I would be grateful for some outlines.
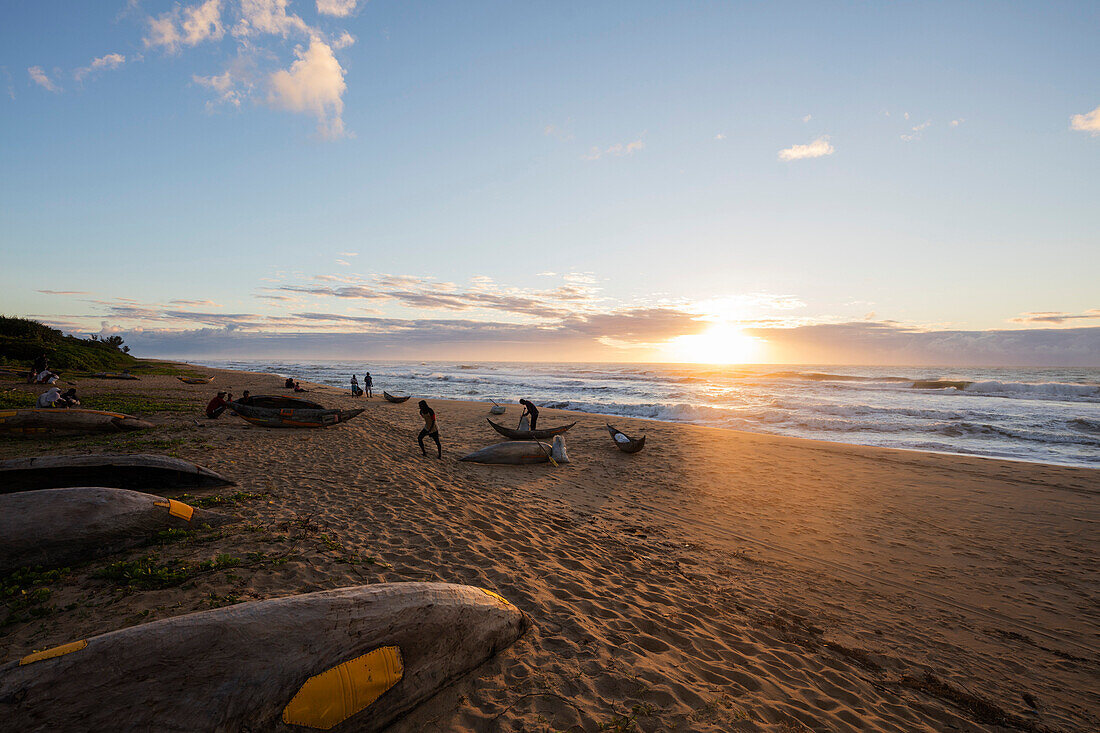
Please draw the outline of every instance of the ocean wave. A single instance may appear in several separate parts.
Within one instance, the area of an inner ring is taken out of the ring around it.
[[[1032,383],[989,381],[976,381],[969,384],[962,390],[966,393],[1029,399],[1083,399],[1089,401],[1100,401],[1100,386],[1089,384],[1049,382],[1043,383]]]

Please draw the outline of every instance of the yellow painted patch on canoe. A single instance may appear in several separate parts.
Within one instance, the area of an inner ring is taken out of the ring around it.
[[[13,410],[8,410],[6,411],[0,411],[0,418],[7,418],[14,417],[17,413]]]
[[[36,662],[61,656],[84,649],[88,644],[87,640],[82,640],[65,644],[45,650],[27,655],[20,659],[19,666],[30,664]]]
[[[484,588],[480,588],[483,592],[497,599],[503,603],[507,606],[511,606],[512,605],[509,601],[499,594],[493,591]]]
[[[398,682],[403,677],[403,664],[400,649],[395,646],[378,648],[312,677],[306,681],[283,711],[282,719],[284,723],[326,730],[331,728],[367,707]]]
[[[174,499],[170,499],[165,502],[155,502],[154,506],[167,507],[169,510],[169,514],[183,519],[190,522],[194,513],[194,508],[187,504]]]

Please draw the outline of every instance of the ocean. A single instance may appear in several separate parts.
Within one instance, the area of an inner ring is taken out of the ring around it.
[[[629,416],[855,444],[995,457],[1074,466],[1100,467],[1100,368],[995,369],[804,366],[731,366],[644,364],[273,361],[204,361],[214,367],[274,373],[350,390],[350,376],[372,372],[376,391],[435,398],[513,403],[523,396],[542,406],[616,416]]]

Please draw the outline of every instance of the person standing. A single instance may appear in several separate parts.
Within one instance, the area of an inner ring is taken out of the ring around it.
[[[419,409],[419,413],[424,421],[424,427],[418,435],[418,443],[421,449],[423,455],[428,455],[423,442],[425,437],[431,437],[436,444],[438,453],[437,458],[441,459],[441,455],[442,451],[437,422],[435,413],[423,399],[418,403]]]
[[[539,412],[537,407],[533,403],[526,399],[520,399],[519,403],[524,406],[524,411],[521,417],[522,420],[523,415],[528,415],[530,423],[530,430],[535,431]]]
[[[372,395],[373,380],[370,373],[366,372],[364,379],[364,387],[366,392],[366,396],[371,399]]]
[[[357,378],[354,373],[351,377],[351,393],[353,397],[359,397],[362,393]]]

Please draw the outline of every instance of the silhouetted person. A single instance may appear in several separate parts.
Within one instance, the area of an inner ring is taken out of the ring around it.
[[[293,384],[293,388],[294,392],[306,392],[307,390],[301,387],[299,383],[298,382],[294,382]]]
[[[423,441],[425,437],[431,437],[437,446],[438,453],[437,458],[441,459],[441,445],[436,417],[435,413],[423,399],[418,404],[419,408],[419,412],[424,421],[424,427],[418,435],[418,443],[421,449],[423,455],[427,455]]]
[[[284,387],[288,389],[292,389],[297,385],[292,377],[287,377],[284,383]]]
[[[526,399],[520,399],[519,403],[524,406],[524,412],[521,416],[521,420],[524,415],[528,415],[530,422],[530,430],[535,431],[539,412],[537,407],[533,403]]]
[[[364,386],[367,398],[371,398],[373,396],[372,391],[373,384],[373,380],[370,373],[366,372],[364,379]]]
[[[206,408],[207,417],[211,419],[217,419],[226,409],[228,404],[225,398],[227,392],[218,392],[216,396],[209,402]]]
[[[36,381],[39,374],[40,374],[48,369],[48,361],[46,353],[43,353],[34,360],[31,372],[28,377],[27,383],[32,383]]]
[[[353,397],[358,397],[363,394],[363,390],[360,387],[356,375],[353,374],[351,378],[351,392]]]
[[[39,396],[36,402],[36,408],[52,408],[57,407],[57,402],[60,397],[60,390],[56,387],[51,387],[48,391]]]
[[[57,407],[62,407],[66,408],[73,407],[77,407],[81,404],[77,396],[75,388],[71,388],[60,396],[56,404]]]

